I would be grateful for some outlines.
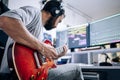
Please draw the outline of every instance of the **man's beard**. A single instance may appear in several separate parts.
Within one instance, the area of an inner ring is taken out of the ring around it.
[[[44,26],[46,30],[50,30],[56,27],[54,25],[55,23],[56,17],[51,17],[46,23]]]

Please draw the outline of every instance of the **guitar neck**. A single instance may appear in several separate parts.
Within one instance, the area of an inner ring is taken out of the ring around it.
[[[63,52],[64,52],[64,48],[62,47],[58,47],[57,49],[56,47],[56,52],[59,54]]]

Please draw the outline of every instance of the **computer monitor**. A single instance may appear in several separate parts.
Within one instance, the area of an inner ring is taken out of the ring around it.
[[[90,46],[102,45],[114,43],[120,42],[120,14],[116,14],[116,15],[111,16],[97,21],[90,23]]]
[[[75,26],[73,27],[68,29],[68,45],[70,49],[79,48],[84,48],[88,46],[89,42],[89,33],[88,35],[89,31],[89,25],[88,24],[84,24],[82,25]]]
[[[44,32],[43,35],[43,40],[48,40],[52,42],[52,35],[48,33]]]
[[[56,47],[60,47],[66,44],[67,46],[68,42],[67,32],[67,28],[66,30],[58,31],[56,33]]]

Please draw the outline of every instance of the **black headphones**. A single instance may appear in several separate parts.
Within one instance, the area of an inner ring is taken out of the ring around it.
[[[44,6],[42,10],[44,10],[50,12],[53,17],[59,16],[65,13],[65,12],[61,4],[63,2],[61,0],[57,1],[59,0],[52,0],[45,2],[47,0],[43,0],[43,2],[41,2],[45,5]]]

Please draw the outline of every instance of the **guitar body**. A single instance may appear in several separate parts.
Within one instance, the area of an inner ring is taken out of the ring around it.
[[[14,51],[13,49],[12,52],[13,50],[12,54],[13,62],[15,70],[19,79],[24,80],[30,80],[30,76],[32,75],[36,75],[35,74],[37,70],[36,69],[36,65],[33,54],[34,52],[35,51],[27,47],[25,47],[19,44],[15,43],[13,46]]]
[[[38,69],[35,59],[34,54],[36,51],[30,48],[25,46],[18,43],[14,43],[12,47],[11,53],[12,57],[12,62],[14,67],[15,73],[16,73],[19,80],[46,80],[48,74],[48,70],[51,68],[52,68],[56,67],[54,63],[54,61],[50,60],[52,61],[47,60],[47,61],[44,65],[41,61],[41,59],[39,59],[40,65],[40,66]],[[9,54],[10,56],[10,53]]]

